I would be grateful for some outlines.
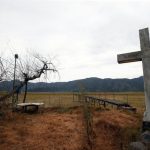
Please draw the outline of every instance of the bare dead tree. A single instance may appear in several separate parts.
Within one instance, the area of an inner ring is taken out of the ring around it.
[[[7,68],[5,68],[3,62],[1,58],[0,59],[0,81],[6,80],[5,79],[7,75]]]
[[[48,77],[48,73],[46,72],[58,72],[55,67],[55,65],[50,61],[52,60],[47,61],[49,60],[45,58],[38,54],[34,54],[36,55],[29,56],[29,55],[24,58],[26,59],[21,59],[20,57],[17,63],[16,76],[16,78],[20,81],[18,85],[16,85],[14,89],[9,93],[8,94],[1,97],[0,96],[0,101],[2,101],[9,97],[11,97],[14,93],[18,93],[23,87],[25,87],[24,98],[23,97],[23,102],[25,102],[27,94],[28,84],[28,82],[36,79],[41,78],[42,75],[46,75],[46,77]],[[7,74],[9,74],[9,76],[12,80],[13,74],[13,64],[11,69],[11,67],[9,67],[8,72],[4,72]],[[3,67],[4,69],[4,65],[1,65],[4,63],[2,63],[3,61],[2,60],[0,65],[1,69]]]
[[[0,82],[3,81],[8,81],[13,79],[13,72],[14,64],[13,64],[11,59],[6,59],[2,57],[0,57]]]
[[[58,72],[57,71],[54,66],[53,68],[49,67],[47,66],[51,64],[52,65],[54,64],[43,61],[40,61],[44,64],[43,65],[41,68],[34,71],[35,73],[34,75],[32,72],[31,76],[28,70],[28,73],[23,72],[24,81],[25,87],[25,92],[23,102],[25,102],[26,98],[28,83],[29,81],[34,80],[41,77],[42,74],[46,74],[47,70],[48,71]]]

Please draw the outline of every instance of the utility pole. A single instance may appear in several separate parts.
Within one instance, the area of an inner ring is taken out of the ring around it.
[[[15,59],[14,72],[13,88],[13,92],[15,90],[15,86],[16,74],[16,62],[18,58],[18,54],[16,54],[14,55]],[[12,96],[12,104],[13,110],[15,110],[17,99],[18,96],[15,97],[15,92]]]

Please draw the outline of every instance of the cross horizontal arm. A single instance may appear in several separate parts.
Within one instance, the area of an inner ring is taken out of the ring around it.
[[[136,51],[138,52],[134,52],[122,54],[117,55],[117,59],[118,63],[126,63],[130,62],[141,61],[142,59],[142,52],[140,51]]]

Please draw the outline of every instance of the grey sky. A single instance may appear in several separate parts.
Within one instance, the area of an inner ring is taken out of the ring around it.
[[[52,0],[0,0],[0,51],[2,52],[8,53],[9,49],[12,48],[14,53],[22,53],[22,51],[35,51],[41,53],[50,55],[56,62],[56,64],[59,69],[61,77],[61,81],[66,81],[90,77],[109,78],[130,78],[137,77],[142,75],[142,66],[141,62],[118,65],[116,55],[122,53],[139,50],[139,41],[138,30],[146,27],[150,27],[150,1],[142,0],[93,0],[89,1],[81,0]],[[54,81],[58,81],[57,77]]]

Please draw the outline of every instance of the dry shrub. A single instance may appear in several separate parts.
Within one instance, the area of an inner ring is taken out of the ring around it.
[[[11,108],[9,101],[9,99],[7,99],[3,101],[0,101],[0,120],[2,120],[8,118],[8,115],[10,115],[10,106]]]

